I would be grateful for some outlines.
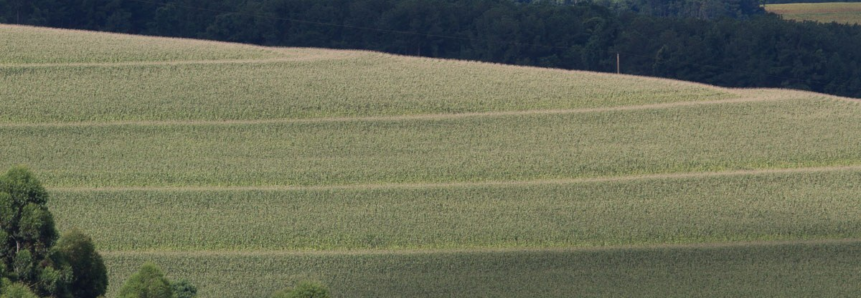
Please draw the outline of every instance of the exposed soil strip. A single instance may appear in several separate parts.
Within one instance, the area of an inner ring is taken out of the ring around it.
[[[731,99],[664,103],[627,106],[569,109],[532,110],[522,111],[478,112],[447,114],[406,115],[388,116],[346,117],[336,117],[297,119],[270,119],[248,120],[181,120],[90,122],[46,123],[0,123],[0,128],[9,127],[92,127],[123,126],[196,126],[233,125],[276,124],[307,123],[350,122],[378,122],[401,121],[429,121],[479,117],[494,117],[517,116],[574,114],[661,109],[705,105],[728,104],[773,101],[794,99],[791,97],[752,97]]]
[[[735,242],[676,244],[655,244],[589,247],[551,248],[475,248],[453,249],[409,249],[351,250],[311,250],[305,251],[287,250],[281,251],[265,250],[261,251],[247,250],[215,251],[99,251],[101,255],[108,257],[130,255],[185,256],[274,256],[343,255],[403,255],[436,254],[489,253],[532,252],[538,253],[543,252],[559,253],[570,252],[594,252],[620,250],[686,249],[712,249],[746,247],[763,247],[774,246],[848,244],[861,243],[861,239],[814,239],[810,240],[741,241]]]
[[[329,59],[348,58],[356,55],[336,53],[328,53],[326,54],[310,54],[290,57],[290,56],[282,58],[252,59],[227,59],[205,60],[185,60],[163,61],[140,61],[118,62],[84,62],[62,63],[38,63],[16,64],[0,64],[0,69],[5,68],[44,68],[67,67],[115,67],[138,66],[154,66],[195,65],[232,64],[259,64],[285,62],[310,61]]]
[[[298,191],[359,190],[388,189],[446,188],[462,187],[503,186],[557,185],[562,184],[585,183],[617,182],[643,180],[672,179],[690,179],[734,176],[780,174],[798,174],[843,171],[861,171],[861,165],[846,166],[815,167],[805,168],[769,169],[740,170],[717,172],[690,172],[607,177],[556,179],[547,179],[520,181],[487,181],[465,182],[423,183],[391,183],[369,184],[338,185],[300,186],[185,186],[170,187],[156,186],[148,187],[144,186],[114,187],[49,187],[48,191],[63,192],[112,191],[251,191],[260,190],[281,191],[300,190]]]

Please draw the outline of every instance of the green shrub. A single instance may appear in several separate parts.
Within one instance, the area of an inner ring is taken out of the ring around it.
[[[26,285],[19,283],[15,283],[3,288],[3,294],[0,298],[40,298],[32,292]]]
[[[197,289],[194,285],[189,282],[185,280],[182,280],[171,284],[171,288],[174,294],[174,298],[193,298],[197,296]]]
[[[91,238],[80,231],[76,229],[72,230],[62,235],[55,248],[72,267],[73,275],[73,279],[70,289],[73,296],[77,298],[94,298],[105,294],[108,284],[107,271],[103,260],[96,250]]]
[[[323,285],[318,283],[306,281],[298,284],[298,285],[291,289],[290,288],[279,291],[273,294],[272,298],[330,298],[327,288]]]
[[[300,283],[295,287],[291,289],[289,288],[276,292],[272,296],[272,298],[329,298],[329,291],[324,285],[317,283],[305,281]]]
[[[145,263],[138,272],[128,279],[121,289],[118,297],[123,298],[172,298],[173,294],[170,284],[161,271],[157,266],[151,263]]]

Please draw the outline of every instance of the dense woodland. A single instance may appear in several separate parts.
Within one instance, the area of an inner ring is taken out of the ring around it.
[[[606,1],[603,5],[578,1],[446,0],[0,0],[0,22],[166,36],[201,38],[266,45],[374,50],[398,54],[486,61],[501,63],[611,72],[616,71],[616,54],[621,55],[621,72],[629,74],[657,76],[735,87],[782,87],[861,97],[861,26],[783,21],[779,16],[767,14],[752,0],[671,1],[639,0]]]
[[[770,4],[794,3],[819,3],[840,2],[861,2],[861,1],[857,0],[766,0],[763,2]]]
[[[625,13],[630,12],[653,16],[668,17],[705,19],[704,20],[726,18],[724,17],[744,19],[754,15],[760,15],[765,13],[765,12],[758,0],[592,0],[592,3],[608,7],[620,13]]]

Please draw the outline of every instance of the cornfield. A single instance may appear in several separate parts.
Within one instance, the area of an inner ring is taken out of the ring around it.
[[[111,270],[111,280],[123,280],[145,261],[154,261],[167,271],[170,278],[189,278],[193,283],[204,285],[202,296],[211,297],[264,297],[293,280],[318,280],[329,285],[335,297],[725,297],[849,297],[861,291],[859,267],[859,244],[839,243],[816,244],[749,244],[736,246],[591,250],[541,250],[383,253],[303,254],[277,253],[158,253],[108,254],[106,260]]]
[[[263,297],[300,279],[320,279],[341,297],[558,296],[839,296],[858,291],[861,212],[856,208],[861,190],[861,107],[850,99],[786,90],[737,90],[661,79],[394,56],[368,52],[277,48],[1,25],[0,38],[0,168],[27,164],[53,194],[49,204],[61,231],[76,227],[93,237],[106,258],[111,276],[110,296],[144,260],[160,264],[171,278],[192,280],[206,297]]]

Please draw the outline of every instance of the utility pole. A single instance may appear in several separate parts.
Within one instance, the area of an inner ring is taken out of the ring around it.
[[[617,51],[617,74],[620,74],[620,55]]]

